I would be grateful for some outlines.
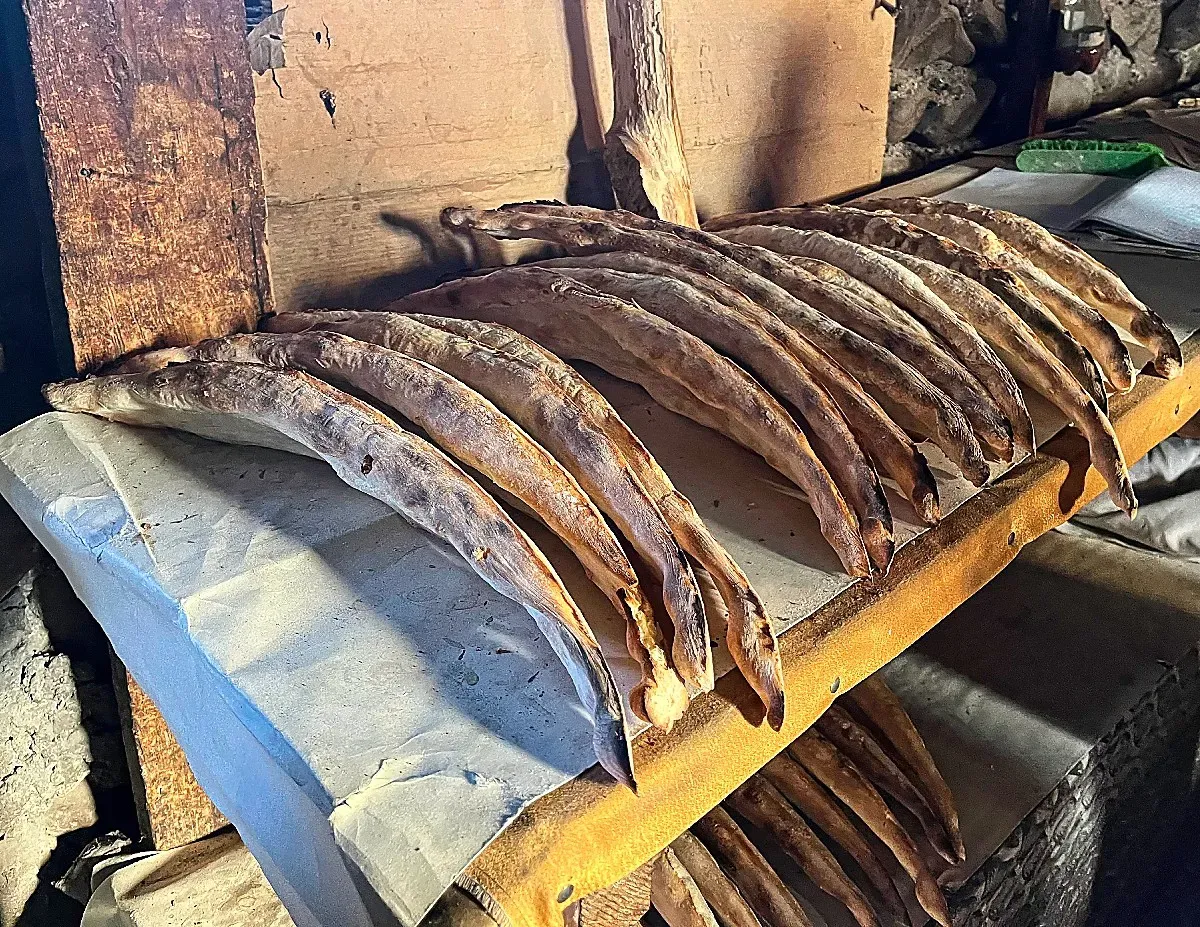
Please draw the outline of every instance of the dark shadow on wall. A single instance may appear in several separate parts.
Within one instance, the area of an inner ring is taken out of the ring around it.
[[[0,123],[4,128],[0,133],[0,433],[45,410],[39,387],[72,372],[73,364],[65,326],[55,331],[49,302],[61,303],[57,256],[49,210],[49,197],[42,164],[33,81],[25,24],[19,2],[0,3]],[[46,281],[53,281],[54,293],[47,292]],[[65,313],[57,317],[65,322]]]
[[[302,288],[292,299],[291,308],[343,308],[378,309],[399,297],[455,278],[472,269],[512,263],[511,251],[486,234],[448,232],[433,219],[391,210],[378,213],[378,222],[398,234],[412,239],[421,249],[420,264],[355,282],[352,287],[315,285]],[[604,128],[600,112],[589,33],[582,0],[563,0],[564,23],[570,58],[570,72],[577,116],[565,153],[568,168],[565,198],[569,203],[607,209],[616,207],[609,174],[603,158]],[[523,260],[555,253],[553,246],[539,246],[526,242],[522,248]],[[561,191],[545,190],[545,197],[563,196]]]
[[[577,120],[566,150],[569,167],[567,187],[567,203],[610,209],[616,206],[609,174],[603,158],[604,140],[604,127],[601,120],[590,41],[582,0],[563,0],[564,17],[570,58],[571,76],[577,111]]]

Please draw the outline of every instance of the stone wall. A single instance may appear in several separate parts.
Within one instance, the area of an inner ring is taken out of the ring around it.
[[[1110,47],[1095,74],[1056,75],[1050,100],[1050,119],[1066,119],[1094,109],[1105,109],[1144,96],[1157,96],[1183,84],[1192,82],[1200,73],[1200,0],[1103,0],[1109,19]]]
[[[136,824],[105,641],[99,627],[72,593],[66,579],[2,500],[0,502],[0,685],[0,927],[34,925],[68,926],[79,922],[82,906],[64,881],[77,855],[92,841],[116,830],[136,835]]]
[[[896,26],[884,175],[902,173],[971,150],[989,136],[990,106],[1005,84],[1009,70],[1009,19],[1004,0],[901,0]],[[1109,22],[1110,47],[1095,75],[1056,75],[1050,102],[1051,120],[1070,119],[1089,111],[1117,106],[1142,96],[1160,94],[1200,77],[1200,0],[1100,0]]]

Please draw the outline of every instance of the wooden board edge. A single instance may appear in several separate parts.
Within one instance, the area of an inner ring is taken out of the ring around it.
[[[1026,462],[900,551],[887,579],[855,585],[781,638],[787,683],[788,718],[780,733],[750,721],[759,715],[752,691],[735,673],[721,679],[714,692],[698,700],[670,736],[651,732],[633,745],[639,780],[638,795],[615,784],[595,768],[530,805],[467,869],[470,878],[493,897],[514,923],[560,925],[566,906],[615,882],[642,866],[807,728],[836,697],[897,656],[1004,568],[1024,545],[1062,523],[1105,488],[1102,478],[1090,465],[1086,441],[1074,430],[1056,436],[1033,461]],[[1130,394],[1112,399],[1112,420],[1130,462],[1136,461],[1200,410],[1200,335],[1184,343],[1185,370],[1173,381],[1143,378]]]

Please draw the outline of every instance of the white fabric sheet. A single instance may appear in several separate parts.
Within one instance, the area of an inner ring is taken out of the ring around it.
[[[297,924],[349,927],[397,920],[411,927],[469,862],[530,802],[592,765],[590,730],[569,680],[526,612],[491,591],[450,551],[376,502],[348,488],[320,461],[275,451],[222,445],[186,435],[131,428],[80,415],[48,414],[0,437],[0,491],[53,554],[132,672],[159,706],[208,794],[239,830]],[[635,387],[592,374],[750,577],[783,632],[850,585],[796,490],[758,459],[714,434],[663,410]],[[636,668],[624,652],[622,623],[560,545],[538,530],[535,534],[589,617],[626,692],[636,679]],[[947,513],[974,492],[932,453]],[[1063,419],[1045,404],[1030,400],[1040,443],[1060,429]],[[1182,305],[1155,305],[1187,334],[1195,325]],[[908,541],[918,532],[896,499],[897,541]],[[717,672],[728,671],[730,659],[719,643]],[[1156,267],[1155,284],[1165,287],[1171,278]]]

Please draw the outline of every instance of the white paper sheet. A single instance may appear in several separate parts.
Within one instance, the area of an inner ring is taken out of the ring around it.
[[[412,927],[461,870],[530,802],[592,765],[590,729],[565,672],[523,610],[492,592],[450,551],[376,502],[346,487],[319,461],[274,451],[216,444],[191,436],[133,428],[78,415],[49,414],[0,437],[0,491],[56,558],[139,682],[157,703],[192,762],[198,781],[240,831],[297,924],[333,927],[399,922]],[[748,452],[654,404],[638,389],[597,374],[597,381],[748,574],[783,632],[851,584],[818,532],[812,512],[785,480]],[[624,651],[622,624],[559,544],[536,534],[588,616],[626,692],[636,679],[636,668]],[[974,494],[931,450],[946,513]],[[1063,425],[1048,405],[1030,400],[1040,443]],[[1196,325],[1181,305],[1155,305],[1185,333]],[[917,531],[896,499],[897,541],[909,540]],[[717,646],[718,673],[731,666],[724,646]],[[1171,279],[1155,269],[1156,286]]]
[[[1060,234],[1112,236],[1122,240],[1135,240],[1192,252],[1200,250],[1200,173],[1170,164],[1135,180],[1097,175],[1060,173],[1026,173],[997,167],[940,196],[945,199],[972,203],[1016,212]]]
[[[1100,224],[1134,236],[1169,245],[1200,249],[1200,173],[1181,167],[1170,165],[1154,171],[1121,190],[1089,213],[1084,222]]]

